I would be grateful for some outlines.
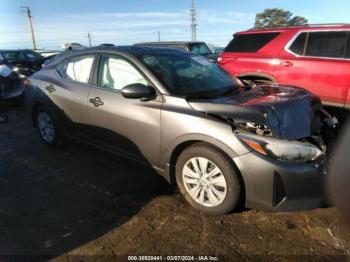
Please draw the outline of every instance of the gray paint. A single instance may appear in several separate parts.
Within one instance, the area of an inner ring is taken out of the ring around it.
[[[97,48],[84,51],[68,52],[57,57],[49,62],[44,69],[30,77],[31,85],[26,91],[26,105],[31,113],[37,102],[46,105],[55,116],[56,120],[62,121],[61,129],[65,134],[83,141],[135,160],[140,162],[145,161],[170,180],[170,159],[175,149],[184,143],[191,141],[203,141],[215,146],[226,153],[238,167],[244,183],[248,205],[252,206],[256,205],[263,208],[278,210],[271,201],[276,186],[273,178],[276,171],[280,172],[282,181],[292,187],[287,190],[297,190],[297,185],[290,180],[293,175],[298,174],[298,181],[302,182],[305,177],[311,174],[316,179],[322,176],[319,170],[311,166],[303,164],[286,164],[255,155],[242,144],[233,131],[233,127],[229,122],[212,115],[199,108],[198,104],[188,102],[185,98],[172,96],[168,92],[156,77],[126,48]],[[128,99],[122,96],[121,92],[103,89],[92,85],[94,77],[91,77],[91,83],[85,85],[68,81],[60,78],[56,71],[55,66],[66,57],[90,53],[95,54],[114,54],[122,56],[130,61],[142,71],[152,86],[157,89],[157,97],[150,101]],[[304,207],[316,207],[323,198],[323,192],[317,192],[314,197],[315,201],[308,202]],[[95,107],[87,101],[98,96],[104,102],[103,106]],[[79,125],[80,136],[72,132],[71,125]],[[52,84],[56,91],[51,93],[45,88]],[[288,210],[294,206],[288,206],[288,202],[283,204],[283,209]],[[249,114],[254,115],[255,110],[249,110]],[[141,47],[144,51],[157,49],[150,49]],[[299,194],[291,195],[297,199]],[[111,141],[116,143],[113,148]],[[114,137],[109,140],[109,134]],[[240,105],[241,112],[244,106]],[[236,108],[232,106],[231,112]],[[255,117],[261,117],[261,113]],[[92,136],[88,136],[89,131]]]

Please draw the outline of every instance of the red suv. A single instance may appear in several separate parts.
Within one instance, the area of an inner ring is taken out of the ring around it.
[[[326,105],[350,109],[350,24],[339,24],[335,25],[313,25],[283,28],[261,29],[253,29],[235,34],[233,39],[226,48],[217,62],[232,74],[246,81],[252,81],[256,83],[275,83],[291,85],[303,87],[319,96]]]

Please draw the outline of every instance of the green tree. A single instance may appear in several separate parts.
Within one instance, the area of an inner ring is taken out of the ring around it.
[[[265,9],[262,13],[258,13],[256,16],[255,21],[255,28],[262,28],[283,27],[288,26],[303,25],[307,24],[308,20],[306,18],[299,16],[294,16],[293,18],[293,13],[287,10],[275,8],[271,8],[273,9]]]

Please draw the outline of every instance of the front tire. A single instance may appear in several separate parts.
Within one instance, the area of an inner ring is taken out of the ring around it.
[[[230,159],[222,152],[214,147],[204,143],[200,143],[191,146],[180,155],[176,164],[176,178],[177,184],[181,193],[185,199],[191,206],[208,215],[219,215],[226,214],[233,210],[239,203],[242,190],[242,186],[238,175]]]

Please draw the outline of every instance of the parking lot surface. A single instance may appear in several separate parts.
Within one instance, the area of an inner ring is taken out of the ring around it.
[[[224,216],[211,217],[200,214],[186,205],[179,195],[159,176],[152,170],[89,147],[74,143],[62,149],[48,149],[41,141],[29,119],[20,108],[13,108],[9,113],[9,124],[0,125],[0,254],[4,260],[11,260],[15,254],[38,260],[52,258],[59,261],[84,260],[99,260],[112,261],[123,255],[214,255],[228,261],[237,260],[250,260],[258,258],[262,260],[291,260],[348,261],[350,253],[350,230],[343,224],[337,211],[333,208],[318,209],[313,211],[290,213],[268,213],[251,210],[246,210]]]

